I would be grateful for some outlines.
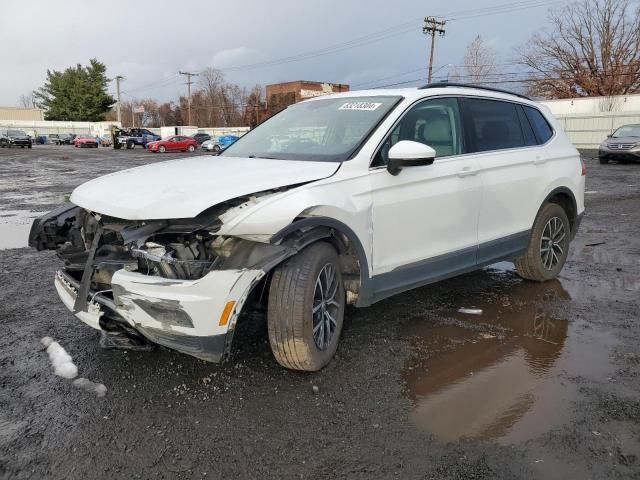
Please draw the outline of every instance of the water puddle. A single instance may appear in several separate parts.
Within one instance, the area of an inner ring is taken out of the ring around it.
[[[37,212],[26,210],[0,210],[0,249],[20,248],[28,246],[28,237],[32,222],[36,217],[40,216],[44,212]]]
[[[446,441],[465,439],[492,440],[502,444],[519,443],[541,435],[568,420],[572,403],[578,396],[577,386],[567,379],[578,376],[596,380],[606,380],[611,370],[609,352],[615,341],[612,335],[592,329],[580,322],[568,322],[550,314],[558,304],[572,300],[566,289],[558,279],[542,284],[515,280],[507,266],[500,265],[488,274],[507,277],[504,281],[511,284],[494,294],[487,292],[465,296],[466,304],[438,312],[438,323],[417,319],[407,327],[414,344],[414,354],[403,373],[408,395],[415,405],[409,420],[416,426]],[[481,309],[481,314],[463,313]]]

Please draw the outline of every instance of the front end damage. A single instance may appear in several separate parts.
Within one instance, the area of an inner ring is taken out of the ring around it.
[[[133,221],[101,215],[70,204],[53,211],[36,220],[30,231],[29,244],[39,250],[55,250],[65,266],[55,274],[55,287],[65,306],[87,325],[107,333],[159,344],[207,361],[218,362],[228,355],[238,316],[253,288],[272,267],[297,252],[295,245],[275,245],[215,234],[221,227],[220,215],[243,203],[243,198],[215,206],[192,219]]]

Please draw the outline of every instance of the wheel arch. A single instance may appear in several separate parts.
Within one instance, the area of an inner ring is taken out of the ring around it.
[[[556,188],[549,192],[540,206],[536,214],[536,218],[546,203],[555,203],[561,206],[565,211],[569,220],[572,238],[575,234],[579,223],[578,217],[577,202],[575,196],[569,187],[562,186]]]
[[[362,243],[355,231],[344,223],[334,218],[322,216],[298,218],[291,223],[274,234],[269,242],[276,244],[290,243],[300,250],[318,241],[327,241],[335,247],[341,257],[353,257],[357,261],[358,277],[355,284],[350,284],[346,291],[357,294],[357,300],[353,301],[357,306],[365,306],[372,303],[368,301],[371,285],[371,280],[369,276],[369,267],[366,252]]]

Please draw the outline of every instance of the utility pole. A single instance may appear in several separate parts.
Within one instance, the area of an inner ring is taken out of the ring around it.
[[[435,17],[425,17],[423,29],[423,33],[431,36],[431,43],[429,60],[428,77],[428,83],[431,84],[432,80],[432,73],[434,56],[435,40],[436,32],[442,37],[445,35],[445,31],[444,27],[446,24],[446,20],[439,20]]]
[[[115,77],[116,82],[117,104],[116,108],[117,116],[117,121],[121,123],[121,102],[120,85],[120,81],[125,79],[124,78],[123,76],[119,75]]]
[[[191,111],[191,86],[192,82],[191,78],[198,75],[197,73],[185,72],[180,71],[178,72],[180,75],[184,75],[187,77],[188,95],[188,123],[190,127],[192,125],[191,118],[192,120]]]

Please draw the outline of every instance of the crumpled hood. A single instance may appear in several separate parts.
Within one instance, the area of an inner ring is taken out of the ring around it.
[[[82,184],[73,191],[69,201],[87,210],[122,219],[137,220],[192,218],[208,208],[217,204],[236,197],[262,191],[326,178],[334,174],[339,167],[338,163],[262,159],[258,158],[238,158],[222,156],[199,156],[151,164],[110,174]]]

